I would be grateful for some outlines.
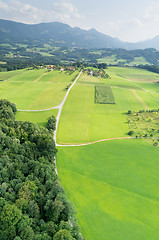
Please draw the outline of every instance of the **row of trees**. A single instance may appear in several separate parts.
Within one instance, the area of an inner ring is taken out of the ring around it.
[[[16,106],[6,100],[0,100],[0,240],[71,240],[75,239],[79,240],[84,238],[82,238],[75,214],[75,210],[71,202],[67,200],[65,193],[55,172],[54,159],[57,151],[53,139],[52,134],[55,129],[56,120],[53,116],[49,118],[47,128],[39,127],[35,124],[28,122],[15,121]]]

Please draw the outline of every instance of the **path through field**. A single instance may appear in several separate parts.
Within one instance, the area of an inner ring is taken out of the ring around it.
[[[68,90],[63,100],[59,106],[58,104],[58,109],[59,109],[56,119],[56,128],[54,133],[54,137],[55,143],[56,145],[56,142],[57,130],[60,117],[64,104],[69,94],[69,93],[74,85],[75,85],[82,72],[83,71],[81,71],[75,80],[71,85]]]

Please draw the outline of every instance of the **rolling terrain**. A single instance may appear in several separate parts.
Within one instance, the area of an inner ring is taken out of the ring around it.
[[[58,125],[56,142],[58,150],[57,157],[57,167],[59,176],[68,198],[73,202],[78,213],[78,218],[84,238],[88,240],[121,240],[125,239],[132,240],[158,240],[159,236],[158,228],[159,196],[158,188],[159,180],[159,173],[158,162],[159,148],[146,143],[143,139],[128,139],[129,126],[126,113],[130,110],[134,111],[154,109],[159,109],[159,74],[149,72],[145,70],[130,68],[110,67],[107,71],[110,77],[106,79],[105,78],[93,77],[83,73],[72,88],[63,106]],[[7,98],[11,101],[16,103],[18,109],[25,110],[40,110],[38,111],[17,111],[17,120],[27,120],[36,122],[40,125],[45,126],[46,119],[53,114],[56,116],[58,112],[56,108],[62,101],[67,92],[66,87],[74,81],[79,71],[75,72],[71,75],[57,71],[47,72],[44,70],[33,70],[31,71],[22,70],[8,73],[0,73],[0,79],[5,81],[0,82],[0,90],[1,98]],[[95,103],[95,86],[104,86],[110,87],[115,99],[115,104],[99,104]],[[90,144],[89,143],[106,139],[106,141]],[[45,110],[50,108],[56,109]],[[79,145],[86,144],[85,146]]]

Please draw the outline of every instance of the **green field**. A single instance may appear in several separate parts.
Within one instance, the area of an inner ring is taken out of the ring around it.
[[[110,69],[112,68],[109,68],[106,72],[108,73],[111,78],[100,78],[89,76],[85,74],[82,74],[82,75],[78,81],[79,84],[105,84],[109,86],[124,88],[137,89],[141,89],[140,86],[135,85],[133,82],[128,81],[125,77],[119,76]]]
[[[107,138],[125,137],[128,132],[128,126],[126,116],[127,115],[123,114],[129,110],[137,111],[143,109],[156,108],[159,104],[158,98],[153,96],[153,94],[145,91],[139,87],[135,87],[134,83],[129,82],[126,78],[118,77],[114,72],[111,76],[111,79],[102,79],[88,76],[85,74],[82,75],[79,80],[75,87],[71,90],[69,97],[66,102],[60,119],[57,137],[57,143],[64,144],[85,143]],[[105,86],[110,86],[110,80],[112,85],[112,90],[115,98],[116,104],[112,105],[94,104],[94,85],[105,82]]]
[[[134,80],[138,80],[142,81],[140,80],[148,81],[159,80],[159,74],[148,71],[143,69],[136,68],[132,68],[116,67],[110,67],[111,71],[119,75],[120,76],[130,79]]]
[[[59,147],[57,162],[60,179],[66,191],[68,197],[74,204],[78,213],[79,222],[82,228],[82,233],[87,240],[103,240],[107,239],[111,240],[142,240],[155,240],[159,239],[159,233],[158,229],[159,219],[158,215],[159,209],[159,193],[158,189],[159,179],[159,167],[158,163],[159,149],[139,140],[116,140],[103,142],[81,147]]]
[[[106,71],[111,78],[90,77],[86,74],[82,74],[78,81],[71,90],[65,103],[60,118],[59,125],[57,131],[57,143],[62,144],[74,144],[87,143],[103,139],[111,139],[107,141],[84,146],[72,147],[58,147],[57,160],[57,165],[59,176],[69,199],[73,202],[78,213],[78,217],[84,239],[91,240],[159,240],[159,234],[158,228],[159,222],[159,193],[158,189],[159,181],[159,166],[158,162],[159,148],[153,146],[140,139],[124,139],[112,140],[112,138],[128,137],[129,127],[126,113],[130,110],[137,111],[144,109],[159,109],[159,74],[152,73],[142,69],[111,67]],[[58,71],[48,71],[44,70],[23,70],[4,73],[0,73],[0,80],[7,80],[0,82],[0,94],[1,98],[6,98],[15,103],[19,109],[28,109],[33,110],[50,108],[56,106],[61,103],[66,93],[66,88],[75,78],[79,71],[70,74]],[[58,109],[39,112],[17,112],[16,119],[23,121],[27,120],[37,123],[41,126],[46,126],[46,122],[49,116],[53,115],[57,116]],[[96,104],[94,100],[95,96],[95,86],[99,87],[111,88],[115,99],[116,104]]]
[[[102,85],[101,86],[97,85],[99,86],[95,86],[95,103],[104,104],[115,104],[115,100],[111,87],[106,86]]]
[[[125,98],[129,98],[128,90],[123,90],[113,89],[113,91],[117,104],[113,104],[109,105],[105,104],[94,104],[94,85],[76,85],[70,93],[69,97],[66,102],[60,119],[59,126],[57,133],[57,142],[62,144],[65,143],[85,143],[98,140],[105,138],[123,137],[127,135],[128,130],[128,126],[127,122],[126,117],[123,113],[124,108],[129,102],[125,102]],[[132,95],[132,97],[135,103],[131,103],[135,105],[138,103]],[[121,106],[118,102],[118,100],[125,105]],[[139,103],[139,109],[142,107]]]
[[[119,63],[126,64],[128,66],[133,66],[142,65],[149,64],[149,62],[143,57],[135,57],[134,60],[130,61],[129,63],[124,59],[118,59],[117,60],[116,55],[112,55],[107,57],[97,59],[98,61],[98,63],[107,63],[109,66],[109,64],[114,65],[121,64]]]
[[[42,126],[46,127],[47,120],[50,116],[54,115],[56,118],[58,111],[58,109],[55,109],[46,111],[38,112],[19,112],[19,110],[16,114],[16,120],[24,121],[28,121],[31,122],[36,123],[40,126]]]
[[[0,73],[0,80],[2,81],[7,80],[13,77],[23,73],[25,70],[17,70],[15,71],[1,72]]]
[[[60,104],[64,97],[66,93],[66,88],[70,82],[74,79],[78,72],[74,72],[73,74],[69,74],[61,73],[56,70],[51,72],[47,72],[44,70],[24,70],[22,71],[18,71],[2,73],[0,76],[2,79],[6,79],[8,81],[0,81],[0,94],[1,98],[6,98],[12,102],[16,103],[18,109],[29,110],[35,110],[46,109],[54,107]]]

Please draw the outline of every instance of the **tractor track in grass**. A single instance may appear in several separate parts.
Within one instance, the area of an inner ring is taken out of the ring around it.
[[[51,110],[55,109],[59,109],[60,108],[60,104],[56,106],[51,108],[39,110],[27,110],[17,109],[17,111],[22,112],[42,112]]]
[[[114,140],[129,139],[133,139],[136,137],[119,137],[117,138],[111,138],[103,139],[91,142],[78,144],[60,144],[56,143],[56,146],[65,147],[73,147],[84,146],[93,144],[101,142]]]

